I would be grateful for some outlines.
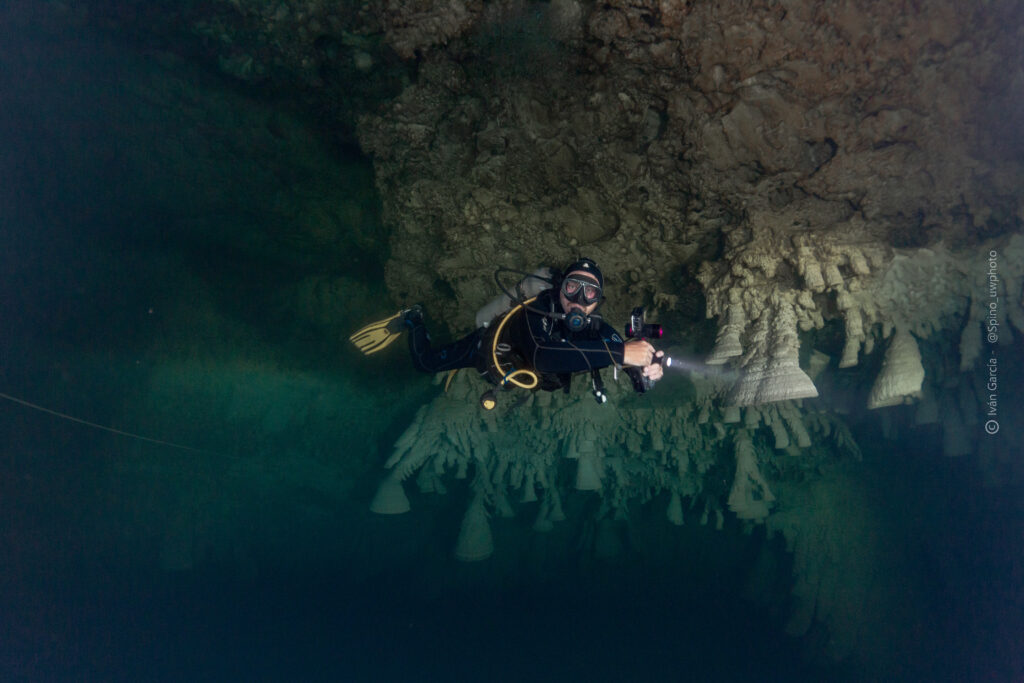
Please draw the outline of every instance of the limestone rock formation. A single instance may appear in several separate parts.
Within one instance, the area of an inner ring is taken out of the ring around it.
[[[829,626],[828,649],[834,657],[846,657],[866,635],[863,630],[869,612],[879,608],[869,595],[876,584],[880,552],[878,528],[880,523],[860,481],[848,471],[840,470],[797,491],[787,488],[782,494],[791,507],[772,514],[765,522],[769,532],[783,534],[794,561],[793,610],[785,630],[793,636],[804,635],[816,620]]]
[[[872,387],[868,400],[868,408],[872,409],[901,404],[905,398],[920,397],[922,384],[925,374],[917,344],[910,333],[898,327],[895,332],[886,351],[881,370]]]
[[[671,495],[669,504],[666,511],[666,517],[673,525],[680,526],[684,525],[684,520],[682,506],[682,501],[678,491],[673,491]]]
[[[396,470],[390,473],[382,480],[370,505],[370,510],[375,513],[388,515],[404,513],[410,511],[410,503],[403,490],[400,477],[396,476],[398,471]]]
[[[470,25],[447,21],[464,45],[425,38],[421,76],[389,109],[365,118],[359,130],[364,146],[375,155],[381,186],[397,231],[393,241],[396,263],[389,280],[400,297],[441,276],[470,307],[483,303],[473,292],[487,275],[474,272],[489,257],[512,258],[516,265],[564,260],[580,246],[610,268],[610,299],[616,307],[625,295],[672,294],[665,277],[674,263],[696,264],[714,258],[713,237],[737,230],[770,246],[744,267],[783,262],[796,280],[794,289],[821,295],[870,274],[891,248],[914,248],[956,228],[964,211],[994,220],[997,231],[1011,228],[1020,208],[1012,187],[1019,168],[1004,155],[992,155],[982,115],[966,104],[1000,78],[994,68],[1012,49],[1012,32],[1001,29],[997,12],[975,12],[946,1],[908,14],[874,1],[852,13],[875,25],[900,26],[901,40],[872,35],[848,15],[826,8],[752,9],[741,3],[698,4],[674,11],[645,2],[588,6],[568,1],[553,4],[544,21],[533,24],[525,4],[497,3]],[[459,61],[467,49],[483,64],[506,70],[502,81],[487,80],[492,74]],[[719,356],[736,352],[736,334],[723,335]],[[458,306],[445,307],[444,316],[458,325],[463,319]],[[411,6],[395,25],[412,25],[419,10]],[[540,27],[534,38],[513,30],[524,26]],[[541,74],[528,70],[537,62],[555,66]],[[932,51],[926,61],[917,51],[924,44]],[[725,51],[716,41],[745,47]],[[863,61],[864,49],[877,57]]]
[[[740,519],[761,520],[768,516],[771,506],[775,499],[767,483],[758,469],[756,456],[750,435],[745,432],[738,432],[735,438],[735,452],[736,468],[732,487],[728,499],[728,506]]]
[[[463,518],[454,553],[456,558],[461,561],[468,562],[482,561],[490,557],[494,551],[494,542],[488,519],[488,515],[484,505],[484,496],[478,492],[472,499]]]
[[[792,296],[786,297],[776,294],[755,321],[750,337],[750,347],[741,361],[742,374],[730,393],[728,400],[736,405],[747,406],[803,398],[815,397],[819,394],[813,383],[798,365],[799,344],[796,331],[796,318]]]

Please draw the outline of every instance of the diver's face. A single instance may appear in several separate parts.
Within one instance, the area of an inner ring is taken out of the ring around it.
[[[584,314],[589,315],[595,310],[600,302],[600,294],[591,304],[586,304],[584,297],[579,297],[576,302],[571,301],[566,297],[565,288],[564,286],[559,297],[563,312],[568,313],[573,310],[578,310],[583,312]],[[588,283],[592,283],[594,287],[598,287],[597,280],[585,271],[573,271],[564,278],[570,280],[582,281]]]

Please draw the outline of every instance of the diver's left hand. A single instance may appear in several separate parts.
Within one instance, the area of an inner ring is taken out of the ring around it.
[[[642,368],[643,376],[653,381],[659,381],[663,376],[664,371],[661,360],[664,355],[664,351],[657,351],[654,355],[654,362]]]

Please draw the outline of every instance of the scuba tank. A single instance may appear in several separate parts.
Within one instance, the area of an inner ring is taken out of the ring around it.
[[[520,280],[515,286],[514,291],[520,301],[532,298],[552,285],[551,281],[555,273],[550,267],[540,267]],[[475,320],[477,328],[489,326],[497,317],[511,309],[514,302],[507,294],[502,293],[479,310],[476,314]]]

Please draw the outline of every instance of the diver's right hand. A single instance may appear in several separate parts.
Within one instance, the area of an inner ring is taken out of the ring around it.
[[[630,366],[645,367],[651,364],[654,357],[655,349],[651,344],[644,340],[632,340],[626,342],[624,346],[624,356],[623,365]]]

